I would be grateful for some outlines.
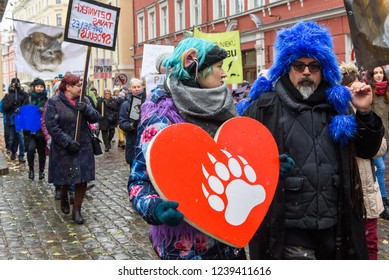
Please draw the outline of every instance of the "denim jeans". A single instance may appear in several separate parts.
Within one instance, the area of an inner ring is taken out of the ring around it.
[[[379,158],[373,160],[376,167],[376,175],[380,190],[382,198],[386,198],[387,196],[387,194],[385,182],[384,178],[386,166],[385,168],[385,162],[386,154],[383,154],[385,155]]]
[[[12,153],[16,153],[19,145],[19,134],[20,133],[16,132],[15,125],[7,125],[8,135],[9,144],[9,148]]]
[[[24,148],[24,138],[23,131],[20,131],[19,134],[19,158],[22,158],[23,159],[25,155]]]

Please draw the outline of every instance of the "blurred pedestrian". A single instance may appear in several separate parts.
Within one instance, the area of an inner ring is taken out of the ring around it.
[[[82,82],[80,77],[69,73],[62,78],[59,88],[60,94],[49,99],[46,110],[45,119],[47,130],[52,138],[49,157],[49,171],[48,182],[61,186],[61,209],[64,214],[70,214],[70,208],[68,198],[68,193],[70,185],[75,184],[75,195],[72,213],[72,219],[75,223],[80,224],[84,223],[84,219],[81,213],[81,208],[87,187],[87,183],[95,179],[95,162],[92,144],[92,135],[88,124],[98,122],[99,114],[92,106],[87,98],[79,101],[82,88]],[[79,139],[74,139],[76,130],[78,112],[80,112],[81,117]]]
[[[23,132],[29,170],[28,176],[30,180],[34,180],[34,168],[35,154],[37,150],[38,155],[39,175],[38,177],[41,181],[45,176],[44,172],[46,160],[46,155],[45,151],[46,147],[46,142],[43,134],[41,129],[35,132],[24,129]],[[48,99],[45,82],[41,78],[37,78],[32,82],[33,90],[29,97],[25,99],[23,105],[30,105],[37,106],[40,113],[42,113],[45,105]]]
[[[385,138],[388,144],[389,142],[389,93],[388,80],[383,67],[379,66],[368,70],[365,77],[368,84],[372,86],[373,90],[373,99],[372,110],[382,119],[385,130]],[[386,157],[386,153],[381,157],[374,159],[374,163],[376,167],[376,174],[377,178],[380,188],[382,198],[384,205],[384,210],[381,217],[389,221],[389,202],[387,197],[387,193],[385,179],[386,166],[385,161]]]
[[[42,112],[41,123],[41,130],[44,136],[46,143],[46,155],[49,156],[49,153],[52,140],[50,135],[47,130],[46,125],[45,118],[47,105],[47,101]],[[55,188],[55,198],[56,200],[60,200],[61,190],[60,185],[58,185],[54,184]],[[51,96],[57,96],[59,93],[59,86],[61,82],[62,81],[58,81],[54,84],[53,89],[54,94]]]
[[[142,80],[133,77],[130,81],[130,94],[128,94],[126,101],[121,105],[119,119],[119,127],[125,132],[125,136],[126,141],[125,146],[125,158],[127,163],[131,164],[134,157],[134,151],[136,139],[137,131],[137,126],[140,121],[130,118],[131,109],[135,106],[132,105],[136,97],[141,105],[146,99],[146,94],[144,88]]]
[[[104,98],[99,99],[98,108],[99,112],[101,115],[99,122],[99,128],[102,133],[103,142],[105,147],[105,152],[109,152],[111,148],[111,143],[114,137],[116,125],[118,124],[119,118],[119,110],[118,105],[115,99],[111,95],[111,91],[108,89],[104,89]]]
[[[384,210],[384,208],[379,186],[375,174],[374,163],[372,158],[365,159],[360,157],[356,157],[362,184],[364,206],[365,208],[364,223],[369,260],[378,260],[378,219],[380,215]],[[359,72],[357,67],[351,63],[347,64],[343,62],[340,66],[342,77],[342,85],[351,88],[353,84],[359,82]],[[380,148],[374,158],[381,157],[387,150],[387,143],[385,137],[382,137],[382,142]]]
[[[6,120],[5,121],[5,130],[7,134],[8,140],[8,146],[11,153],[11,160],[15,160],[17,151],[19,144],[20,139],[19,134],[16,130],[15,123],[14,124],[15,113],[19,113],[21,107],[29,95],[21,89],[20,84],[20,80],[17,78],[12,78],[10,86],[9,84],[8,92],[2,100],[2,110],[5,115]]]
[[[125,134],[123,130],[121,129],[119,125],[117,127],[118,129],[118,137],[119,139],[118,144],[118,148],[126,149],[125,148]],[[121,90],[119,93],[117,100],[117,103],[119,111],[120,113],[120,108],[122,104],[126,101],[126,94],[124,90]],[[117,123],[119,124],[119,122]],[[120,120],[120,117],[119,118]]]

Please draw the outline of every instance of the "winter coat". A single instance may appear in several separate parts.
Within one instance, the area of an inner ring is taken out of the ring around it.
[[[86,111],[82,115],[79,140],[80,146],[80,151],[76,153],[72,153],[67,150],[67,147],[74,138],[78,112],[73,104],[67,98],[63,92],[60,92],[59,95],[51,97],[48,101],[45,116],[45,120],[48,133],[52,136],[52,141],[49,156],[49,167],[48,182],[57,185],[68,185],[91,181],[95,179],[95,163],[92,145],[92,135],[89,127],[89,123],[94,123],[98,121],[99,117],[99,113],[93,108],[88,99],[83,100],[87,105]]]
[[[14,123],[14,114],[16,109],[21,107],[25,101],[28,97],[28,94],[20,89],[14,89],[10,87],[8,92],[4,97],[2,100],[2,110],[6,117],[5,123],[9,125],[13,125]]]
[[[385,138],[388,144],[389,142],[389,102],[387,99],[386,95],[375,95],[375,97],[374,101],[372,105],[372,109],[382,120],[385,130]]]
[[[199,231],[184,221],[176,227],[172,227],[164,225],[157,221],[153,214],[156,206],[161,200],[150,180],[147,170],[145,156],[148,145],[157,132],[174,123],[184,122],[173,103],[170,93],[160,89],[155,89],[149,101],[142,106],[142,120],[138,125],[137,144],[135,148],[135,158],[131,167],[131,171],[128,188],[130,200],[137,211],[147,223],[151,224],[150,239],[157,254],[163,259],[245,259],[244,251],[224,244],[209,236]],[[146,106],[156,108],[156,112],[148,114],[143,110]],[[167,248],[158,242],[170,242]]]
[[[381,194],[379,187],[378,182],[375,175],[375,169],[374,164],[372,159],[365,159],[357,157],[357,162],[361,179],[362,186],[363,192],[363,197],[366,214],[366,219],[373,219],[378,218],[383,211],[384,211],[384,207]],[[386,153],[387,149],[387,143],[384,137],[378,152],[375,156],[375,158],[382,157]]]
[[[283,253],[285,233],[286,228],[294,228],[302,230],[321,230],[336,227],[339,241],[336,258],[347,259],[367,259],[367,252],[362,215],[363,207],[362,194],[355,189],[355,182],[359,177],[353,151],[357,150],[357,155],[364,158],[371,158],[377,153],[383,133],[382,121],[374,114],[369,115],[374,121],[369,126],[361,120],[366,117],[357,113],[356,119],[358,128],[353,144],[342,146],[334,142],[329,133],[329,124],[332,117],[338,113],[324,100],[313,105],[297,101],[280,79],[276,84],[276,92],[263,93],[243,114],[253,118],[264,124],[270,131],[277,142],[279,153],[287,153],[293,158],[296,164],[290,176],[278,182],[275,196],[268,212],[260,227],[250,243],[250,259],[282,259]]]
[[[40,93],[38,93],[33,91],[28,97],[24,100],[23,105],[29,105],[38,106],[40,109],[42,113],[48,99],[46,90]],[[23,131],[25,137],[25,142],[27,143],[29,142],[28,137],[44,137],[43,133],[41,129],[38,130],[38,131],[33,134],[26,130]],[[28,146],[26,144],[26,150]]]
[[[116,101],[112,96],[109,100],[102,98],[98,100],[98,110],[101,115],[101,117],[99,121],[99,129],[102,130],[106,130],[113,129],[117,126],[119,119],[119,109],[118,105]]]
[[[132,120],[129,118],[130,112],[130,107],[132,102],[133,96],[132,94],[129,94],[121,105],[120,107],[119,120],[119,127],[125,132],[126,142],[125,156],[127,164],[131,164],[134,157],[134,150],[136,139],[137,132],[137,128],[139,121],[137,120]],[[146,95],[144,91],[139,95],[143,103],[146,99]]]

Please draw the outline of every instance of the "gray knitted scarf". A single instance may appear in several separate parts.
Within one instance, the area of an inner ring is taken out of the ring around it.
[[[192,123],[204,129],[213,137],[220,125],[224,123],[227,120],[238,115],[234,104],[232,96],[229,92],[226,83],[216,88],[208,89],[191,87],[183,85],[182,83],[175,78],[169,78],[167,81],[167,85],[170,91],[175,104],[180,114],[187,122]]]

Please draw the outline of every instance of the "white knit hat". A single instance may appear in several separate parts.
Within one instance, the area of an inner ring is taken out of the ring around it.
[[[158,73],[162,73],[160,71],[160,68],[165,58],[169,57],[171,54],[171,52],[164,52],[160,54],[156,57],[155,62],[155,66]]]
[[[58,89],[61,82],[62,81],[58,81],[54,84],[53,89],[54,94]]]

